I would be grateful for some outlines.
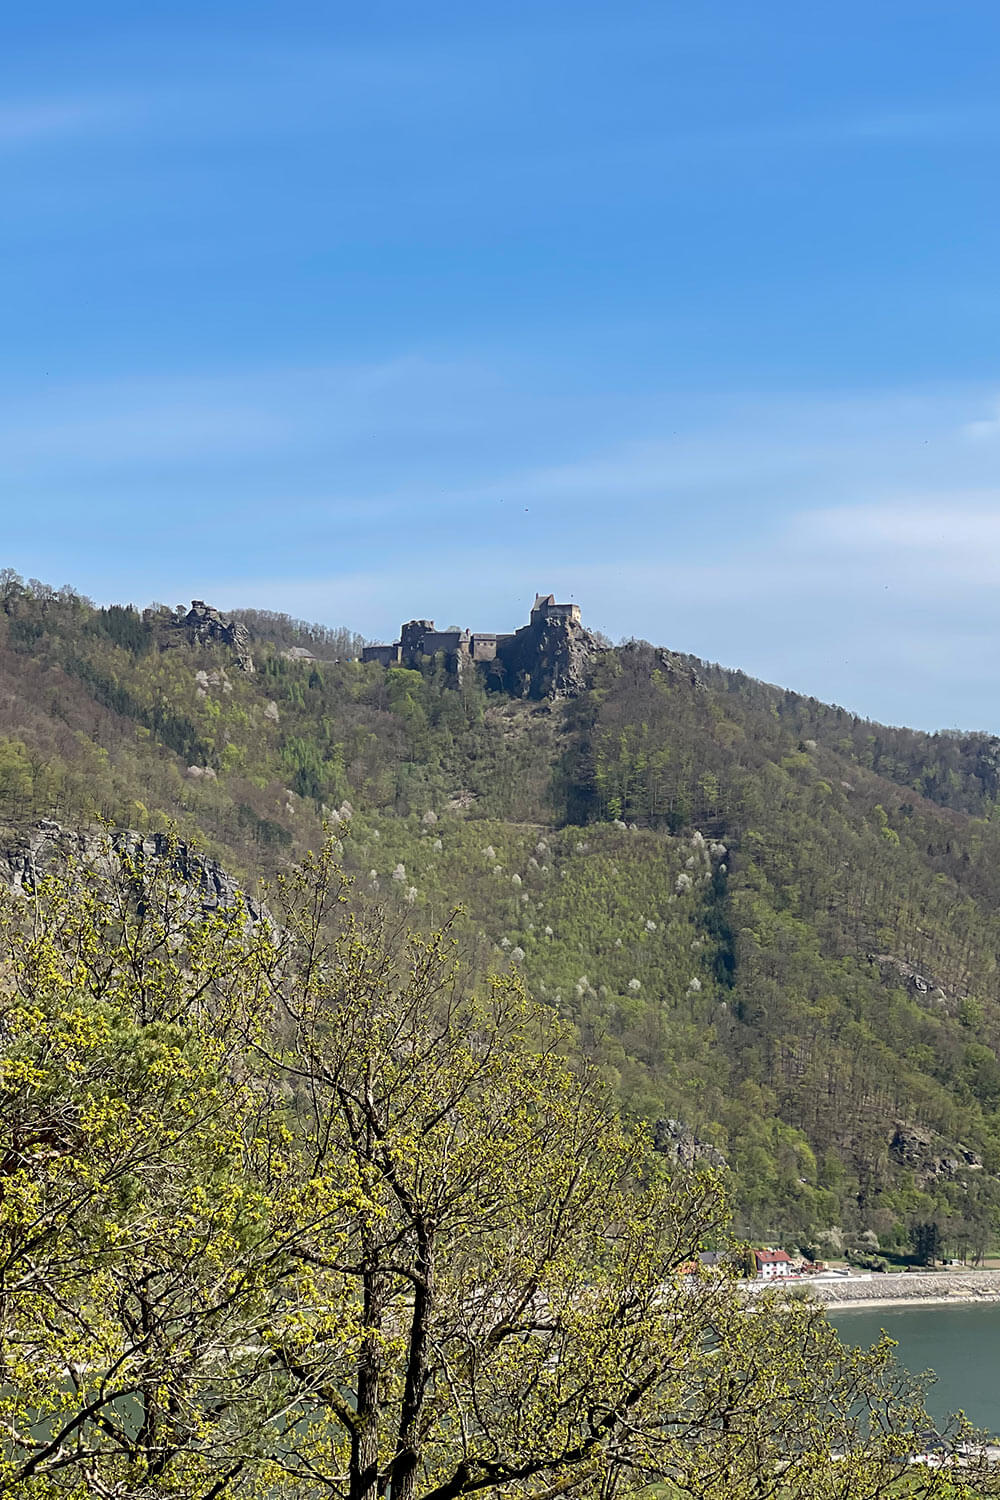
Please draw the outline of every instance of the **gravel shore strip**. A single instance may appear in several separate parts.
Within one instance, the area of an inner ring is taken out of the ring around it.
[[[810,1295],[832,1311],[864,1307],[902,1307],[917,1303],[942,1305],[1000,1300],[1000,1270],[964,1270],[957,1271],[874,1274],[870,1280],[804,1281],[798,1284],[808,1287]]]

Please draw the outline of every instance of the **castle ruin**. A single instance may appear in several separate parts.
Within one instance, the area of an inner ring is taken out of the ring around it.
[[[388,666],[419,667],[422,660],[442,655],[448,668],[460,675],[471,665],[483,666],[491,685],[526,697],[565,696],[582,687],[584,665],[598,645],[582,625],[580,605],[557,603],[553,594],[538,595],[531,609],[529,623],[515,632],[503,633],[462,630],[436,630],[433,620],[412,620],[401,626],[400,637],[395,643],[363,647],[361,660]]]

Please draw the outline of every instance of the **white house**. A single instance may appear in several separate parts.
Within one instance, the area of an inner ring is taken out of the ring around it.
[[[757,1277],[761,1280],[769,1280],[790,1275],[792,1267],[791,1257],[783,1250],[758,1250],[754,1252],[757,1266]]]

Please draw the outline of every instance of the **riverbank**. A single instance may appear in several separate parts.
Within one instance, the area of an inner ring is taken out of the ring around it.
[[[963,1268],[954,1270],[876,1274],[868,1278],[839,1278],[835,1281],[803,1280],[796,1284],[808,1289],[809,1295],[833,1312],[859,1308],[904,1307],[911,1304],[934,1305],[985,1302],[1000,1302],[1000,1270],[978,1270]]]

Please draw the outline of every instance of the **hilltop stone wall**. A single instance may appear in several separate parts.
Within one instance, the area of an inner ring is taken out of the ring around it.
[[[591,659],[601,648],[596,638],[582,625],[579,605],[558,603],[550,596],[537,596],[527,624],[514,633],[470,632],[466,630],[437,631],[432,620],[416,619],[402,625],[399,641],[388,645],[373,645],[362,649],[362,661],[389,665],[397,662],[415,668],[423,658],[441,654],[451,670],[459,675],[475,665],[482,668],[491,687],[521,697],[538,699],[574,696],[586,686]]]

